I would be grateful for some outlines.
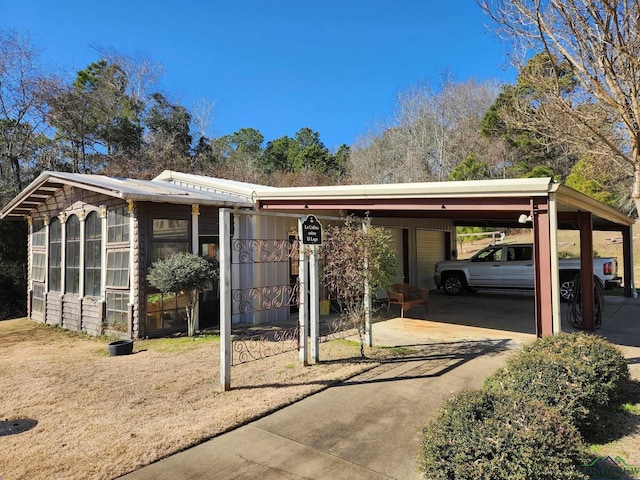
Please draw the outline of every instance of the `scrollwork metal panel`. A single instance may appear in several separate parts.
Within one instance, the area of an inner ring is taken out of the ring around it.
[[[299,245],[297,240],[293,241],[286,239],[234,239],[232,243],[232,249],[234,253],[233,262],[237,264],[262,263],[273,263],[294,261],[297,262],[299,258]]]
[[[298,284],[288,284],[286,285],[281,285],[262,287],[257,287],[242,289],[235,289],[232,291],[233,309],[233,314],[244,314],[275,309],[285,307],[294,306],[298,304]]]
[[[232,365],[236,365],[261,359],[287,352],[297,350],[299,346],[299,326],[277,330],[257,335],[235,338],[232,343]]]

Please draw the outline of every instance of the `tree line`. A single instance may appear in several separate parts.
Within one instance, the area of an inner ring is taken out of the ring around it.
[[[634,166],[620,154],[629,151],[619,120],[593,96],[587,96],[573,65],[553,52],[541,51],[519,67],[516,83],[503,85],[488,81],[456,81],[445,72],[436,85],[421,80],[398,94],[392,117],[359,137],[352,146],[342,145],[332,153],[321,141],[320,133],[303,126],[295,135],[266,140],[258,129],[248,127],[217,138],[209,134],[214,103],[205,99],[187,108],[156,87],[163,67],[145,56],[131,57],[112,50],[96,49],[99,59],[69,76],[40,70],[39,53],[28,38],[13,31],[0,32],[0,196],[3,206],[43,170],[91,173],[149,179],[166,169],[277,186],[327,184],[386,183],[550,176],[630,214],[635,210],[633,199]],[[586,126],[566,115],[582,119]],[[566,111],[558,111],[561,103]]]

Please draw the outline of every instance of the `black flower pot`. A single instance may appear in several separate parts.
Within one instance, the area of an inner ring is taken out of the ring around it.
[[[132,340],[126,339],[124,340],[120,340],[111,342],[107,345],[110,356],[127,355],[132,353],[133,349],[133,345],[134,341]]]

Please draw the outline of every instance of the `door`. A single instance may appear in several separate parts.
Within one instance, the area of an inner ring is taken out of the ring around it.
[[[503,253],[504,255],[503,246],[495,246],[484,249],[471,259],[468,264],[469,274],[469,280],[470,286],[487,287],[498,287],[502,286],[503,281],[502,277],[503,273]]]
[[[211,328],[219,326],[219,310],[220,304],[219,287],[219,283],[216,278],[212,283],[212,289],[200,293],[199,299],[198,322],[199,328]],[[200,236],[199,241],[199,250],[204,258],[217,262],[219,262],[219,237],[217,236]]]
[[[534,287],[534,270],[532,254],[532,246],[528,245],[505,245],[506,253],[506,264],[503,270],[503,286],[511,288],[524,288],[529,289]]]
[[[432,230],[416,230],[417,255],[417,287],[431,290],[436,288],[434,281],[435,263],[446,259],[447,242],[446,237],[447,232]]]

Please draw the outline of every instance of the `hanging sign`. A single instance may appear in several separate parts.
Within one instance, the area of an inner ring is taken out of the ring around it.
[[[322,245],[322,226],[314,215],[308,215],[302,224],[302,243],[305,245]]]

